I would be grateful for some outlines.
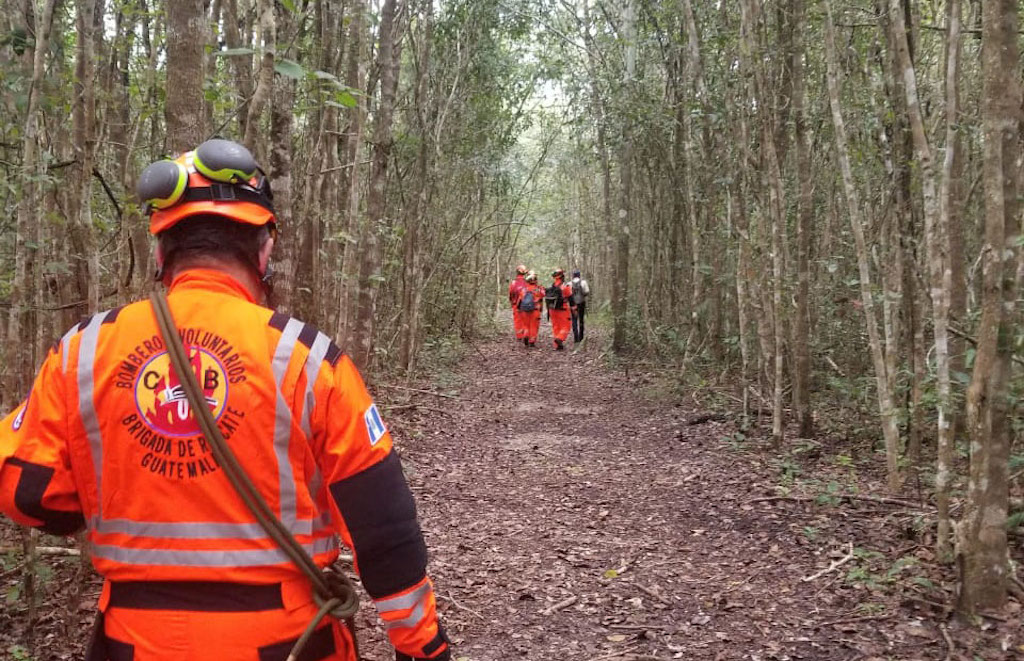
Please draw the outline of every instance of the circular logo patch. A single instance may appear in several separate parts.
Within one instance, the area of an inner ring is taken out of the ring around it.
[[[140,417],[153,430],[164,435],[176,437],[197,435],[201,432],[184,389],[173,367],[168,353],[164,351],[153,356],[137,374],[134,386],[135,400]],[[226,371],[218,359],[208,351],[194,346],[186,350],[193,371],[215,420],[219,419],[225,408],[228,392],[228,381]]]

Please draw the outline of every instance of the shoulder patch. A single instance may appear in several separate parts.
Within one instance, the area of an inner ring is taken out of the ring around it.
[[[375,446],[387,431],[382,419],[375,404],[371,404],[364,414],[364,420],[370,441],[370,445]]]

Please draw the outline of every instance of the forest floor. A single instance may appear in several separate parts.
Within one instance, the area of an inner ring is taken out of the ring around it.
[[[419,507],[441,611],[459,661],[649,661],[674,659],[985,660],[1024,658],[1024,630],[1019,602],[968,627],[950,618],[955,586],[953,570],[935,564],[929,535],[931,507],[912,496],[882,499],[876,457],[850,458],[848,450],[826,439],[789,441],[783,453],[740,435],[728,416],[703,409],[695,392],[680,400],[677,391],[640,372],[609,368],[599,332],[576,351],[553,352],[546,326],[535,350],[513,343],[510,333],[466,346],[461,363],[424,384],[372,388],[385,409]],[[99,582],[90,579],[80,597],[68,597],[79,568],[77,559],[46,555],[40,616],[29,635],[18,589],[17,556],[0,554],[0,586],[12,596],[0,616],[0,658],[42,660],[80,658]],[[368,603],[359,616],[363,657],[379,661],[394,658]],[[16,530],[0,525],[0,549],[16,546]]]

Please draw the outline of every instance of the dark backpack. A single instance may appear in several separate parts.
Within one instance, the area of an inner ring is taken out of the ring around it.
[[[585,302],[586,295],[582,289],[581,282],[577,280],[573,280],[571,285],[572,289],[572,301],[577,306]]]
[[[560,310],[565,308],[565,300],[560,285],[553,284],[553,285],[545,289],[545,297],[548,309]]]
[[[518,307],[519,310],[525,312],[534,312],[537,308],[537,304],[532,289],[526,287],[525,292],[519,302]]]

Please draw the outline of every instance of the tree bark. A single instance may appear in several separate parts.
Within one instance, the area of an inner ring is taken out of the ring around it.
[[[208,129],[205,123],[203,85],[204,79],[203,58],[206,30],[203,0],[175,0],[167,3],[168,18],[166,35],[167,49],[167,76],[166,89],[170,91],[167,95],[165,110],[166,130],[166,150],[174,154],[185,152],[198,146],[206,137]]]
[[[381,14],[378,59],[378,69],[380,73],[380,100],[374,116],[372,164],[367,201],[367,218],[361,238],[356,320],[350,349],[355,365],[364,370],[373,358],[373,339],[377,291],[381,280],[380,234],[385,222],[385,188],[392,143],[392,126],[400,53],[398,9],[398,0],[385,0]]]
[[[31,334],[26,335],[30,298],[29,284],[34,278],[30,264],[34,263],[34,252],[43,212],[41,191],[38,183],[45,174],[45,165],[39,155],[39,134],[40,118],[39,102],[56,0],[47,0],[42,7],[36,7],[34,13],[35,42],[32,57],[33,62],[22,141],[22,165],[20,175],[20,197],[15,229],[14,254],[14,277],[11,284],[9,317],[8,315],[4,358],[7,386],[0,390],[5,396],[0,403],[0,410],[7,411],[12,410],[15,402],[27,392],[32,369],[31,354],[22,349],[31,341]]]
[[[840,104],[834,24],[830,0],[826,0],[826,29],[827,83],[833,122],[835,130],[836,152],[839,161],[852,231],[854,237],[857,255],[862,304],[869,338],[870,349],[876,377],[876,387],[886,449],[888,486],[891,492],[899,491],[901,479],[899,468],[899,435],[894,404],[876,317],[872,289],[869,256],[864,233],[859,198],[850,163],[848,141]]]
[[[260,14],[260,30],[263,52],[256,89],[248,106],[248,112],[245,125],[244,144],[253,154],[257,153],[257,140],[260,129],[260,119],[263,109],[275,88],[274,79],[274,69],[276,53],[276,36],[275,3],[271,0],[258,0],[258,10]]]
[[[911,129],[921,170],[921,182],[924,199],[926,233],[933,317],[937,379],[938,448],[937,453],[936,492],[939,526],[936,544],[939,558],[947,561],[951,558],[949,512],[949,490],[952,479],[954,452],[952,432],[952,406],[948,326],[952,275],[949,266],[948,228],[951,209],[950,182],[954,153],[957,118],[960,18],[959,0],[951,0],[950,23],[947,35],[949,45],[946,66],[946,152],[939,189],[936,190],[936,172],[917,89],[917,76],[910,55],[902,0],[890,0],[891,22],[899,66],[902,71]]]
[[[800,438],[811,438],[814,434],[813,414],[810,400],[810,264],[811,230],[814,212],[813,198],[812,148],[807,107],[804,60],[806,56],[803,33],[805,26],[806,12],[804,0],[792,0],[791,10],[793,14],[794,34],[792,72],[793,78],[793,111],[796,146],[796,175],[798,180],[797,241],[796,263],[797,279],[793,325],[794,355],[793,376],[793,405]]]
[[[1017,257],[1020,234],[1018,177],[1022,156],[1020,140],[1021,120],[1020,58],[1018,51],[1018,3],[1014,0],[987,0],[983,5],[982,48],[985,209],[984,243],[982,249],[983,276],[981,321],[977,334],[978,345],[973,374],[967,393],[967,421],[971,442],[970,475],[965,512],[958,537],[963,558],[959,608],[970,615],[982,610],[1002,608],[1006,601],[1009,571],[1006,525],[1008,506],[1008,464],[1010,452],[1010,413],[1013,403],[1009,395],[1017,287]]]
[[[616,231],[616,263],[612,302],[613,324],[613,350],[619,354],[626,349],[627,335],[630,250],[630,227],[633,204],[632,195],[632,167],[633,151],[631,118],[627,117],[623,119],[622,138],[622,153],[620,165],[620,206]],[[625,41],[625,69],[624,88],[628,91],[633,89],[636,65],[635,0],[626,0],[623,10],[623,37]]]

